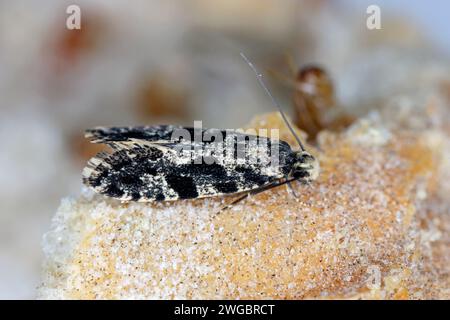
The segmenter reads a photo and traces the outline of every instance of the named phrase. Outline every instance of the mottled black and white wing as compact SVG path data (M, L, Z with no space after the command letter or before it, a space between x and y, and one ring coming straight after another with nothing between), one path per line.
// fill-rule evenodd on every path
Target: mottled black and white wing
M165 143L171 141L177 130L189 130L193 132L193 128L186 128L181 126L167 125L159 125L157 126L146 126L124 127L97 127L86 131L85 137L91 140L92 143L103 143L112 145L116 144L136 142L136 141L152 143Z
M233 142L224 145L232 146L232 150L220 150L220 144L210 141L204 142L173 139L173 130L178 129L186 129L193 132L194 128L186 128L174 126L157 126L153 127L99 128L87 131L87 135L93 142L110 144L114 149L112 153L102 153L91 159L83 172L83 182L101 194L125 201L162 201L199 198L232 194L258 189L286 176L291 165L290 161L291 150L288 144L281 141L273 142L266 138L259 137L264 143L256 142L252 139L247 139L237 132L214 129L204 129L203 133L209 130L221 132L226 142ZM268 165L264 162L270 157L274 146L283 161L276 165ZM239 159L237 150L243 146L247 157ZM256 156L258 161L250 161L249 155ZM185 152L182 156L178 149L181 145Z

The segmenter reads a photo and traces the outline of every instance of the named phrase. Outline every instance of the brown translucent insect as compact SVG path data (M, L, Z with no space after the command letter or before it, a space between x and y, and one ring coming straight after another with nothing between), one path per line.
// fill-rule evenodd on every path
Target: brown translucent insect
M297 71L292 60L288 58L289 67L291 71L292 79L287 79L287 77L283 77L283 81L293 88L293 102L295 114L294 117L294 123L308 134L308 139L314 141L321 130L326 129L336 131L343 129L353 122L353 118L347 114L339 105L336 100L333 81L324 69L316 65L308 65L301 68ZM279 78L281 76L275 75Z

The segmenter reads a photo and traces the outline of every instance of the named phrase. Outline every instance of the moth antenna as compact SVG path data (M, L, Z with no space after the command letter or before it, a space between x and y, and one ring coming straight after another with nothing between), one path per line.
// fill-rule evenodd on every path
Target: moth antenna
M296 134L294 130L290 124L286 116L282 110L280 106L273 96L268 88L265 84L263 80L263 75L260 73L258 71L251 61L241 52L240 54L241 56L255 73L258 81L261 86L265 91L271 99L273 104L276 106L280 113L284 121L295 138L300 147L302 151L305 151L303 144L300 139Z

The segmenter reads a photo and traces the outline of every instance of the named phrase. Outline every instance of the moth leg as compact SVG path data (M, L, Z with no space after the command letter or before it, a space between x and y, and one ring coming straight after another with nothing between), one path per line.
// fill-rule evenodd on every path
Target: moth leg
M288 182L287 185L290 192L295 198L298 198L298 196L294 189L293 188L291 182Z
M298 179L286 179L286 180L279 182L281 181L271 183L259 189L258 189L248 192L242 196L232 202L228 204L219 211L220 212L229 208L252 195L256 195L263 192L282 185L287 184Z
M240 202L246 198L250 195L250 192L248 192L246 193L240 197L236 199L230 203L221 208L219 212L223 211L230 208L234 205Z
M300 180L301 179L297 180L297 184L298 182L301 186L305 186L312 187L312 185L310 181Z
M266 186L256 190L250 191L241 196L225 206L219 211L225 210L240 202L245 199L251 195L255 195L263 192L267 190L277 186L277 184L275 183L270 183L270 184Z

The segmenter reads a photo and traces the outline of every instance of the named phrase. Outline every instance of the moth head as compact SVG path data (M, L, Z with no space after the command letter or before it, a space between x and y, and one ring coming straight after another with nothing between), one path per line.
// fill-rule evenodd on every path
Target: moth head
M311 155L305 151L299 151L294 153L295 160L291 170L290 176L294 178L298 178L302 180L309 181L315 180L318 177L320 168L317 160Z

